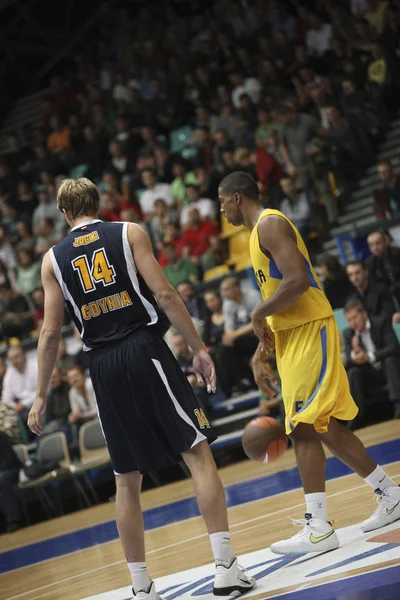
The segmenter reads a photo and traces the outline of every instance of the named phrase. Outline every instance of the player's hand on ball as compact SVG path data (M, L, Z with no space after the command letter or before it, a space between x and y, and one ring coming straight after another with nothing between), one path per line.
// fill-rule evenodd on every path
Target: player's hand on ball
M276 391L270 386L268 382L270 382L275 385L277 382L272 369L270 365L264 361L258 356L255 356L253 359L252 364L255 381L260 390L265 393L268 397L272 399L276 396Z
M212 360L206 350L200 350L194 354L193 359L193 367L194 367L197 380L201 384L204 380L206 384L208 393L216 393L216 377L215 368Z
M46 408L46 399L39 396L36 396L35 400L29 413L28 418L28 426L31 431L37 435L40 435L42 432L42 418Z

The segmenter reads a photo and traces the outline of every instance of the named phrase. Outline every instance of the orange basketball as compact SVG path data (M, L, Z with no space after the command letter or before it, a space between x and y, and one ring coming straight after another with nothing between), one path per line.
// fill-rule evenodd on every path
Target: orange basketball
M287 450L288 439L283 426L276 420L267 416L261 416L254 419L247 424L244 430L242 438L242 445L246 454L251 460L266 463L275 461Z

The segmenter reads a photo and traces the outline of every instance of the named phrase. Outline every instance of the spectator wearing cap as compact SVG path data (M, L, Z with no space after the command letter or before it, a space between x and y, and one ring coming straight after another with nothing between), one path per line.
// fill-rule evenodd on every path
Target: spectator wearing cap
M389 398L394 407L394 418L400 418L400 346L395 333L390 323L382 316L373 316L368 314L363 304L357 301L351 301L346 304L344 310L349 326L343 333L345 344L345 366L348 375L351 393L360 411L353 428L359 424L365 416L365 399L371 389L387 384L389 389Z
M365 264L368 271L371 282L384 285L390 288L390 289L400 306L400 249L390 245L390 238L384 231L375 231L368 234L367 241L371 254L366 260Z
M189 202L186 206L184 206L180 214L180 224L182 228L186 228L189 224L189 213L191 208L195 207L198 211L202 219L208 218L213 221L216 217L216 207L215 202L208 198L201 198L199 192L198 187L194 185L186 185L186 195Z
M395 173L392 165L389 160L381 160L377 166L377 172L383 184L382 188L375 192L375 214L378 219L389 219L400 212L400 177Z
M142 172L142 181L146 189L140 196L139 201L142 212L145 219L148 220L154 215L155 209L155 202L159 199L163 199L169 207L174 206L174 199L172 195L170 184L158 182L156 175L153 169L144 169Z
M368 271L363 262L356 260L347 264L346 268L347 276L357 292L347 299L358 299L363 305L370 316L382 316L390 323L399 321L399 313L396 313L394 301L389 287L383 284L370 281Z

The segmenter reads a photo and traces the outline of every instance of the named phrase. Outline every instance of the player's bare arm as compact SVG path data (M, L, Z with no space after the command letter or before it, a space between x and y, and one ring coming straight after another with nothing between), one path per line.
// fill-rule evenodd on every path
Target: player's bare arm
M45 411L46 405L46 398L50 379L57 357L60 338L64 314L64 297L57 281L55 277L49 252L43 259L41 274L41 279L45 294L44 317L43 325L40 333L38 345L38 373L36 397L29 414L28 421L28 426L35 434L40 435L42 430L42 417Z
M262 340L266 317L284 310L291 306L309 287L309 279L304 260L297 246L294 231L284 218L273 215L262 219L258 227L259 242L262 250L274 261L282 276L281 282L271 297L261 303L252 313L253 328L257 336Z
M154 295L159 305L164 311L171 322L183 335L194 352L193 365L197 373L204 377L209 392L216 390L216 380L215 369L203 343L194 326L191 318L185 306L176 291L167 280L162 269L154 256L150 241L147 235L139 225L129 223L128 236L129 242L137 268Z

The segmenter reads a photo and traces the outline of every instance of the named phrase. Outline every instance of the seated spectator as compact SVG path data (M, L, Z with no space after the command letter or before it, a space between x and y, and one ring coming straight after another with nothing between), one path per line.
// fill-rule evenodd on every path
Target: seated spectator
M17 189L17 194L15 207L17 210L19 219L31 219L34 211L38 204L38 201L35 194L31 189L26 181L19 181Z
M109 144L110 163L108 168L115 171L119 177L123 177L130 174L134 169L131 163L127 154L123 153L121 145L118 141L114 140Z
M380 316L384 317L391 323L399 322L399 313L396 313L394 302L389 287L369 280L368 271L363 262L358 260L348 263L346 270L349 279L356 291L347 299L358 299L363 305L369 316Z
M4 265L8 271L15 271L17 267L17 261L14 250L12 246L9 242L9 239L6 233L5 226L0 224L0 260Z
M202 220L197 207L191 207L188 214L189 220L187 224L187 229L180 239L181 252L182 256L191 258L196 264L200 264L203 270L207 270L221 264L222 260L221 253L214 248L218 245L218 238L219 230L218 225L207 218ZM216 238L216 243L212 241Z
M240 107L240 100L243 94L247 94L254 103L258 103L262 90L262 86L259 80L254 77L250 77L246 78L242 72L235 70L230 73L229 79L233 86L232 94L231 97L233 106L238 110Z
M13 271L8 271L5 266L3 262L0 261L0 286L5 286L13 288L11 289L16 289L16 279L15 275Z
M345 366L349 380L351 393L359 409L359 414L356 418L356 425L360 424L365 416L365 397L374 387L388 385L390 401L394 404L394 418L400 418L400 346L395 333L390 323L383 316L370 316L359 301L351 301L345 305L345 315L350 327L343 332L346 353Z
M55 231L54 220L50 218L46 218L41 221L39 226L38 235L35 248L35 252L39 257L43 257L49 249L53 246L61 239L56 236Z
M382 34L384 26L385 20L385 14L388 4L387 0L366 0L367 9L364 16L367 21L377 34Z
M280 132L282 126L276 121L271 119L271 115L268 111L267 107L263 106L258 109L258 122L259 124L256 130L256 146L261 149L268 150L268 146L267 142L270 136L274 132Z
M64 374L76 364L75 358L71 355L67 353L65 341L62 337L59 343L57 358L56 363L56 368Z
M299 113L288 107L282 106L277 112L277 117L283 126L282 131L282 146L281 150L285 163L287 173L292 176L296 174L300 185L302 186L308 183L308 157L306 148L313 138L317 137L320 133L321 127L316 118L309 114Z
M393 295L400 304L400 249L391 246L389 237L384 231L376 231L368 234L367 241L371 254L364 263L368 271L371 282L382 284L390 288Z
M186 206L184 206L180 214L180 224L183 229L189 225L189 214L192 207L197 208L200 215L201 219L207 218L213 221L216 217L216 204L210 198L201 198L197 186L191 184L186 186L186 195L189 202Z
M207 290L204 294L204 300L207 308L210 312L204 323L202 338L210 353L214 361L216 370L218 386L225 395L229 398L233 393L247 391L251 386L252 380L252 376L248 361L243 358L235 347L231 345L224 345L223 340L225 330L222 298L217 290Z
M343 308L349 296L355 293L355 289L347 277L346 270L340 262L337 257L325 253L317 256L317 266L318 276L323 286L324 292L328 299L333 309Z
M214 132L214 139L215 143L213 147L212 152L213 165L216 170L222 173L225 167L223 156L224 152L229 151L233 151L233 143L229 138L225 130L221 129Z
M223 305L224 323L225 331L222 339L222 343L227 346L233 346L243 358L250 359L253 354L258 344L258 340L253 332L251 317L252 312L261 301L260 293L255 289L248 290L244 293L241 288L240 281L234 277L228 277L222 281L220 288L223 301Z
M161 249L163 241L167 233L167 229L171 222L171 214L169 208L164 200L161 198L155 201L154 208L154 213L148 224L151 238L154 247L159 250Z
M193 171L189 171L182 158L181 160L175 160L172 167L174 178L171 184L171 192L173 197L179 208L180 208L187 202L186 193L186 186L190 184L197 185L197 177Z
M55 228L55 234L59 240L62 238L65 232L66 224L64 216L58 209L56 203L51 201L48 191L42 188L40 188L38 196L39 200L39 204L33 213L32 222L33 230L35 235L39 235L41 221L46 218L50 218L53 219Z
M175 249L176 253L180 256L181 249L180 236L180 232L178 227L176 223L170 223L167 227L162 242L161 246L158 253L157 259L161 267L165 267L168 263L164 250L165 245L172 244Z
M19 253L18 258L19 266L17 270L17 290L23 294L30 294L36 289L40 282L40 276L41 268L40 263L35 261L35 257L33 253L28 251L23 251Z
M7 433L11 440L13 444L23 443L21 432L22 430L18 413L14 407L5 402L0 402L0 431Z
M67 375L68 383L70 387L69 394L70 412L68 416L68 421L71 427L73 443L77 443L78 439L78 433L80 426L84 423L97 417L97 407L92 383L89 377L86 376L83 367L75 366L68 370Z
M19 460L12 447L13 443L12 439L8 436L6 432L0 430L0 509L6 520L6 531L10 533L19 529L21 525L21 516L20 501L17 490L17 485L19 478L19 472L22 465Z
M50 125L52 132L49 136L47 142L47 147L49 151L53 154L58 154L70 148L70 131L68 126L64 125L59 117L54 115L50 119Z
M205 305L203 297L195 294L195 287L191 281L184 281L176 287L177 291L188 311L193 320L199 321L203 321L208 316L208 312Z
M32 233L32 230L30 222L23 220L18 220L16 224L16 229L18 240L15 245L15 249L17 254L22 251L28 251L32 252L35 250L36 240Z
M101 201L102 205L101 214L102 219L111 222L118 222L122 221L122 212L127 209L133 208L132 204L129 201L122 198L120 199L112 192L106 192L101 195Z
M169 207L174 206L174 200L171 191L171 186L166 183L158 183L155 173L152 169L144 169L142 172L142 177L143 185L147 188L140 196L139 201L142 212L146 220L150 219L154 215L155 209L155 203L159 198L163 199Z
M173 336L172 343L175 356L177 361L193 390L194 395L205 412L207 412L208 400L208 394L204 385L198 382L195 371L192 365L193 358L193 354L184 337L180 334Z
M312 210L312 206L317 204L316 198L311 190L297 190L294 177L286 177L280 180L281 186L284 197L280 205L280 211L291 220L306 242L309 232L310 234L310 225Z
M400 177L396 174L390 161L386 160L381 160L377 166L377 172L384 186L375 193L375 214L378 219L390 219L396 214L400 213Z
M1 321L0 319L0 339L5 339L14 337L21 338L26 337L33 328L32 310L24 296L6 285L2 285L0 289Z
M35 359L29 359L21 346L14 346L9 349L7 355L8 364L6 373L3 380L2 401L14 407L17 412L26 423L29 411L34 401L36 393L37 363Z
M381 43L378 41L374 41L371 46L371 53L374 60L369 64L368 69L368 82L376 84L381 87L384 86L387 80L387 67L386 60L383 53L383 49Z
M198 281L198 268L190 258L181 258L178 254L173 244L169 243L163 245L163 251L168 263L163 269L166 277L171 285L176 288L181 282L188 280L194 282Z
M71 412L71 409L69 395L69 384L65 381L63 373L58 367L55 367L50 378L50 388L47 396L47 400L44 425L43 426L42 434L45 435L59 431L68 424L68 416Z
M309 13L310 28L306 35L306 44L310 54L314 56L321 57L330 50L332 34L332 28L330 24L324 22L321 16L315 12Z
M92 179L96 179L100 178L103 169L105 165L105 143L101 136L97 133L92 125L87 125L83 130L83 143L78 157L79 163L88 165L89 169L87 173L87 176Z
M40 332L41 328L43 324L44 316L44 291L42 288L38 288L33 291L32 295L32 299L34 306L33 316L34 328L35 332Z

